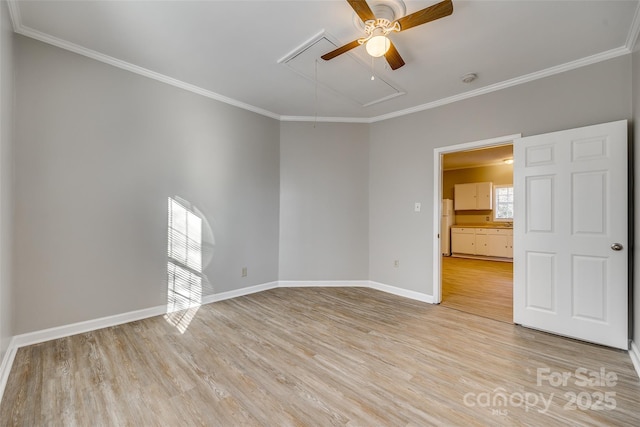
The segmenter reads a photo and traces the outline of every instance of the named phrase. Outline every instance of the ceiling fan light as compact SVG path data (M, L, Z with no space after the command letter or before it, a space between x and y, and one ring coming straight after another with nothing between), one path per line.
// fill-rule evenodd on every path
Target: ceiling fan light
M382 35L378 35L370 38L366 43L365 47L369 55L373 57L380 57L384 55L388 51L390 47L390 40L386 36Z

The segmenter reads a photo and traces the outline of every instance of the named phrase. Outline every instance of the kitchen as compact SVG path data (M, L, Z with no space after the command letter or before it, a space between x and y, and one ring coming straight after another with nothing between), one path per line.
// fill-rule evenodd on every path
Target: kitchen
M441 239L442 267L442 305L451 308L510 323L513 321L513 156L513 145L508 145L451 153L443 155Z

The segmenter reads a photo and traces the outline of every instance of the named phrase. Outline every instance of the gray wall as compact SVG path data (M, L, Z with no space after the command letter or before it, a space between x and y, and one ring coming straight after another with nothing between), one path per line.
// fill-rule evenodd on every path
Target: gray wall
M11 269L12 255L11 251L12 241L12 218L13 208L12 177L13 110L13 34L6 2L2 1L0 5L0 361L3 358L13 334L12 317L12 276Z
M633 312L633 340L636 345L640 346L640 180L640 94L640 41L636 46L636 50L633 56L633 63L632 67L633 75L633 110L634 124L633 128L634 144L634 159L635 167L634 185L635 209L634 218L635 230L634 243L635 247L634 254L634 284L633 297L634 295Z
M176 195L196 205L211 224L215 239L214 260L204 272L211 284L204 293L217 293L278 280L279 174L279 122L199 96L21 36L16 36L16 70L15 221L15 335L165 304L167 300L167 197ZM247 266L249 277L241 278L241 268Z
M432 295L432 240L435 232L432 228L433 172L433 152L434 148L518 133L526 136L622 119L631 119L631 56L622 57L434 109L374 124L371 129L370 150L370 280ZM413 202L423 202L422 213L413 213ZM393 259L400 259L400 268L393 268Z
M368 280L368 212L369 208L368 191L368 143L369 137L368 124L302 123L283 122L281 126L281 175L280 226L280 280Z
M16 91L15 166L14 323L13 335L164 304L166 300L167 196L177 195L196 204L211 223L216 241L213 263L204 271L216 293L277 280L371 280L426 294L432 294L432 226L433 148L515 133L530 135L632 117L631 56L622 57L483 96L375 124L280 123L106 65L26 38L16 36ZM10 226L10 192L3 192L2 228ZM413 212L413 202L423 202L422 213ZM10 138L2 138L2 150L11 149ZM247 279L239 276L243 266L250 270ZM639 86L635 75L636 107ZM0 305L0 316L10 308Z

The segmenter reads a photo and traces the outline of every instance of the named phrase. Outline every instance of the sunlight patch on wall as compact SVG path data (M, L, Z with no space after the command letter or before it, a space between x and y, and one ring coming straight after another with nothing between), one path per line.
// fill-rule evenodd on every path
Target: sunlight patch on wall
M168 254L169 258L197 273L201 273L202 265L202 220L194 213L189 209L181 204L173 198L169 198L168 235Z
M205 265L209 263L212 257L213 237L211 230L202 213L189 203L177 197L168 197L168 230L167 293L167 313L164 317L168 322L176 327L183 334L195 316L202 302L203 288L203 282L209 283L202 272L203 268L203 246L205 247ZM203 245L203 236L208 241Z

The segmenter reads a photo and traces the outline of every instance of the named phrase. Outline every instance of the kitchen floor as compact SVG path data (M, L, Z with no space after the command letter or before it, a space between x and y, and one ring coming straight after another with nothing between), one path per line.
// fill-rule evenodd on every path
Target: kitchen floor
M442 306L508 323L513 323L513 263L509 262L481 260L451 257L442 257Z

